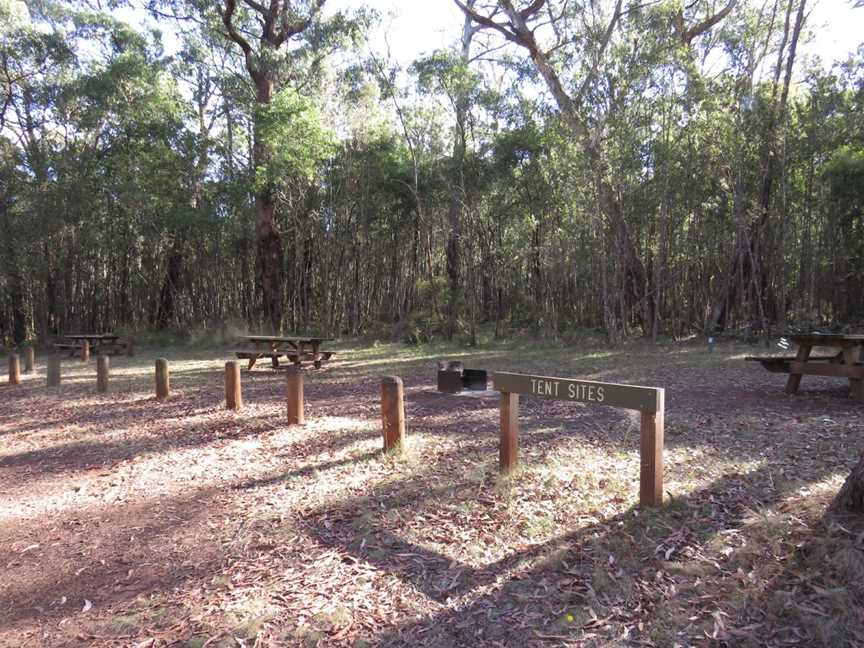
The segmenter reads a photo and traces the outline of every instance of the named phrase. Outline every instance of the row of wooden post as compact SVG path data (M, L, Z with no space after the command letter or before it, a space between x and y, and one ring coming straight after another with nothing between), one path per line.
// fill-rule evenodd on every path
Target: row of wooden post
M20 384L21 378L21 370L20 357L16 352L9 355L9 361L8 380L11 385L16 385ZM24 373L29 374L35 372L35 360L34 351L32 347L25 348L24 359Z
M403 447L405 435L404 392L402 380L394 375L382 378L381 391L382 425L385 451L395 450ZM287 369L287 417L289 425L305 425L304 402L304 375L302 370L296 367ZM240 366L237 361L228 361L225 366L225 390L226 408L238 411L243 407ZM167 399L170 393L170 375L167 359L160 358L155 361L155 388L157 400ZM106 354L97 357L97 392L106 393L109 388L110 360ZM47 386L58 386L61 380L61 360L59 355L49 356L47 367ZM21 378L20 359L18 354L12 353L9 357L9 384L20 385ZM33 373L35 369L34 350L28 347L25 351L25 373ZM82 359L89 357L86 340L83 342Z
M304 404L304 383L302 370L291 366L287 371L287 418L290 425L305 425ZM227 409L236 411L242 409L243 405L240 364L236 361L227 361L225 367L225 399Z
M108 392L108 376L111 361L107 355L101 355L96 358L96 390L102 393ZM49 387L55 387L60 384L60 366L61 360L59 354L49 355L46 367L46 380ZM21 385L21 359L17 353L11 353L9 357L9 385ZM24 350L24 374L33 374L36 370L36 360L32 346Z
M642 412L640 430L640 503L649 506L663 505L663 397L661 392L656 412ZM381 381L381 410L384 451L392 451L404 448L405 434L404 390L401 377L387 376ZM518 465L519 393L501 392L500 413L499 465L501 473L509 473ZM301 368L292 367L287 370L287 419L289 425L304 425L304 374ZM237 361L228 361L225 366L225 399L227 408L236 411L243 408L240 365ZM170 377L167 359L159 358L155 364L156 399L167 399L170 392ZM110 360L108 356L100 355L97 361L97 392L108 392ZM48 358L47 381L49 386L60 385L60 357L55 355ZM14 353L9 356L9 383L15 385L20 384L20 357ZM25 351L25 373L34 372L34 360L32 347Z
M48 386L58 386L61 381L61 358L57 353L48 357L46 368L46 381ZM110 361L108 356L100 355L97 359L97 391L104 393L108 391ZM9 357L9 365L8 378L10 385L19 385L21 380L20 356L13 352ZM26 348L24 356L24 374L31 374L35 372L35 356L32 348Z
M382 378L381 389L382 427L385 451L397 450L404 447L405 432L404 391L402 380L394 375ZM286 371L287 395L287 419L289 425L305 425L304 398L304 372L295 366ZM225 399L227 408L235 411L243 408L240 365L237 361L228 361L225 366ZM157 360L157 384L159 380L159 369Z

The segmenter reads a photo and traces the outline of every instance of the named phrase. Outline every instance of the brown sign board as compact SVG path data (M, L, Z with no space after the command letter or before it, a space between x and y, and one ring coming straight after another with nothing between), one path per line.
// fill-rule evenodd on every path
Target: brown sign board
M494 372L493 377L493 389L502 392L531 395L551 399L607 405L649 413L658 412L662 407L664 390L660 388L645 387L544 376L539 376L502 372Z

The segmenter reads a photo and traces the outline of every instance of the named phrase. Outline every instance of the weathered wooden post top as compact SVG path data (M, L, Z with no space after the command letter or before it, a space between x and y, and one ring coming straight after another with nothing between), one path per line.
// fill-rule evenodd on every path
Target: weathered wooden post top
M663 483L664 389L658 388L503 372L495 372L493 376L493 388L501 393L500 417L501 423L499 452L500 468L502 472L509 472L518 465L518 410L520 394L556 400L562 400L609 406L639 411L641 415L640 436L640 504L644 506L660 506L663 499Z

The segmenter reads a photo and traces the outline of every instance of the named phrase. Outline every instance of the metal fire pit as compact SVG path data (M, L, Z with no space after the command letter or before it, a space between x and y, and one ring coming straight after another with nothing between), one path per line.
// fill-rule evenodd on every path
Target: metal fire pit
M473 369L465 369L462 374L462 386L463 390L474 391L486 391L488 384L487 373L485 370Z
M439 392L455 394L465 391L486 391L488 382L487 371L477 369L465 369L461 362L451 362L439 361L438 365L437 384Z

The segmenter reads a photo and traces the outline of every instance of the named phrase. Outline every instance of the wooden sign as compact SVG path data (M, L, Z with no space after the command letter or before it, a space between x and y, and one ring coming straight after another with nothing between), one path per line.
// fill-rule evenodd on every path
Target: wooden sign
M509 472L518 465L518 414L520 394L531 395L551 399L612 406L641 412L640 438L640 504L644 506L661 506L663 498L664 393L663 388L655 388L501 372L496 372L493 376L493 388L501 392L499 462L501 472Z
M599 404L647 412L657 412L660 395L664 390L656 388L576 380L561 378L497 372L493 374L494 389L503 392L531 395L554 399Z

